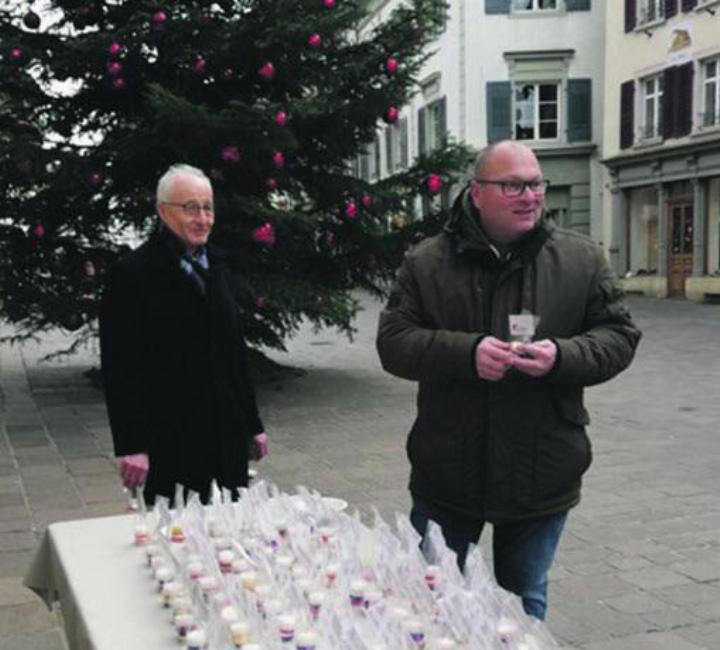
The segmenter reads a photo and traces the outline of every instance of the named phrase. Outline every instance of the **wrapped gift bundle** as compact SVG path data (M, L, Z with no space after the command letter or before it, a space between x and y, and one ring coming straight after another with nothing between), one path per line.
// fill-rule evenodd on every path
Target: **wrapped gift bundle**
M463 573L459 571L454 553L447 548L438 527L431 525L422 548L419 537L406 516L397 515L392 527L375 510L370 524L345 511L345 503L299 487L292 496L262 481L243 491L239 500L233 501L228 492L214 488L211 506L202 506L194 494L185 501L179 485L173 510L161 498L151 514L141 504L136 516L135 543L144 549L150 573L157 584L158 606L176 630L178 641L191 649L236 647L245 650L451 650L548 650L559 648L543 624L525 615L519 599L498 586L477 547L469 553Z

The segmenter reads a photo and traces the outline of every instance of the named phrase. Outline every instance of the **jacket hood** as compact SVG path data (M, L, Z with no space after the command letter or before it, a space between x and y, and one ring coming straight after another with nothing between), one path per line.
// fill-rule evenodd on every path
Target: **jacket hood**
M472 202L469 184L460 193L454 202L450 211L450 215L443 228L455 243L458 253L473 252L492 255L496 259L503 257L500 247L491 241L482 227L480 213ZM534 257L550 235L552 228L543 214L533 230L526 233L506 247L507 252L512 256L519 255L523 257Z

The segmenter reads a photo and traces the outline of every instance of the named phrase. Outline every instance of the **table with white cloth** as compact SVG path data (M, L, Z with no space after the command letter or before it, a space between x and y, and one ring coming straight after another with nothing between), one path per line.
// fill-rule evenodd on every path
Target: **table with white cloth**
M144 550L133 545L134 519L132 515L117 516L56 523L48 527L25 578L25 585L42 597L49 606L57 600L60 604L70 650L124 650L128 647L177 650L173 625L159 625L159 597L153 581L148 581Z

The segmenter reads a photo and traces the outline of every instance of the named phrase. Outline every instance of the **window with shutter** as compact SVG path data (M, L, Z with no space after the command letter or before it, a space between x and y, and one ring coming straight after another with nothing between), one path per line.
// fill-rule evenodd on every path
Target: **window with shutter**
M703 111L701 114L700 124L701 128L708 128L720 126L720 57L716 57L702 62L702 105Z
M546 11L556 11L558 8L558 0L512 0L511 7L513 12L531 12L535 11L539 12Z
M634 116L635 94L635 80L629 80L621 84L620 128L620 145L621 149L630 148L634 143Z
M567 113L567 133L569 142L588 141L592 140L592 79L569 79L567 87L568 108Z
M486 89L487 129L487 139L489 143L512 138L512 84L508 81L501 82L487 82Z
M567 11L589 11L591 8L591 0L566 0L565 3Z
M485 14L508 14L510 11L510 0L485 0Z
M677 14L678 8L678 0L665 0L665 5L664 10L666 18L669 18Z
M693 103L693 86L694 64L692 61L677 67L675 78L676 83L675 98L674 133L675 137L681 137L689 134L692 129Z
M676 67L669 67L664 70L662 74L657 76L662 80L661 98L660 131L659 135L665 138L670 138L674 137L675 129L676 100L675 94L676 82L675 78L676 72Z
M682 8L683 12L687 12L692 10L696 7L698 3L697 0L682 0Z
M419 121L419 141L421 144L421 153L429 152L437 148L443 147L447 139L446 130L446 98L443 97L430 103L422 109L422 117Z
M637 5L636 0L625 0L625 32L629 32L633 31L637 23Z

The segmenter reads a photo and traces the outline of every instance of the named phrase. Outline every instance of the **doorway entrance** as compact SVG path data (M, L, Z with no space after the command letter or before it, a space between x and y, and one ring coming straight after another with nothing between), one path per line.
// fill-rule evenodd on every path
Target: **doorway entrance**
M676 203L668 205L669 217L668 221L669 231L668 290L668 297L685 297L685 279L691 275L693 263L694 211L692 203Z

